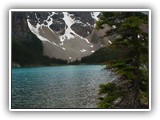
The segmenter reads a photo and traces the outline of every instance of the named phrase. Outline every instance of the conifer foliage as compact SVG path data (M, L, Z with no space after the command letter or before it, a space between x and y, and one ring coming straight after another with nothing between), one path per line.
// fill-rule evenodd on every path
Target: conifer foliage
M148 15L147 13L137 12L104 12L102 16L98 22L97 23L97 28L99 29L103 29L103 25L106 24L110 25L111 27L110 31L106 32L107 37L108 36L117 35L121 36L114 40L110 46L111 48L118 49L124 49L128 52L127 53L126 55L117 59L115 59L108 61L106 66L119 76L117 80L116 80L111 83L100 85L100 94L103 94L103 97L99 97L100 101L97 105L101 108L148 108L149 100L149 78L148 70L149 72L148 63Z

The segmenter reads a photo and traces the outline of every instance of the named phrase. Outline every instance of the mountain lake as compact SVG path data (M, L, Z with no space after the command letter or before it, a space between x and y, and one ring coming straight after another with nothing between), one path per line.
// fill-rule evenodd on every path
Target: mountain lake
M114 75L112 75L110 71L105 69L104 70L105 66L97 65L68 65L64 66L59 66L43 67L39 67L17 68L12 68L11 87L11 108L14 109L54 109L61 108L59 109L66 108L96 108L97 106L99 85L105 83L106 83L115 79Z

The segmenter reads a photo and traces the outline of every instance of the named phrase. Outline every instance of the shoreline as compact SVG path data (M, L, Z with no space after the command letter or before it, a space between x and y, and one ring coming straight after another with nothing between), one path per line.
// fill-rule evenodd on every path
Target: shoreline
M19 66L15 66L11 65L11 68L26 68L39 67L51 67L64 66L78 66L82 65L86 66L93 65L99 65L103 66L103 64L56 64L54 65L33 65Z

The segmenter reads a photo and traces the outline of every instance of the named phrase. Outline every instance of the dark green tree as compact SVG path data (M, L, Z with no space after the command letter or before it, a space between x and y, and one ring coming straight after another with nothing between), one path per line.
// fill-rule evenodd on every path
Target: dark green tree
M110 108L118 106L118 107L125 108L147 108L148 106L149 101L148 86L149 81L148 78L148 15L140 12L104 12L102 16L98 22L97 23L97 28L100 29L104 29L103 24L107 24L112 27L111 28L106 34L108 36L116 35L119 36L118 38L113 40L111 45L109 46L115 49L125 49L127 52L126 56L120 57L118 59L109 61L107 65L111 70L119 75L118 80L122 82L113 86L116 89L109 90L109 86L113 83L109 83L105 85L101 85L100 88L100 93L102 94L106 94L105 98L100 98L100 100L99 107L103 107L103 108L107 107ZM119 104L115 104L115 102L119 97L120 101ZM125 101L130 101L128 102Z

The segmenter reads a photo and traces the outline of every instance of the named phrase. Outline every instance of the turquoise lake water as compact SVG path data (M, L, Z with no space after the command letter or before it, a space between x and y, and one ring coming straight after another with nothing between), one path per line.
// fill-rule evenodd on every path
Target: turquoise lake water
M96 105L97 101L98 94L97 94L99 87L100 84L105 83L112 80L113 78L110 72L109 71L104 69L104 66L96 65L75 65L71 66L64 66L44 67L22 68L12 68L11 93L11 107L17 109L25 109L29 108L32 109L37 108L41 109L50 108L96 108L97 104Z

